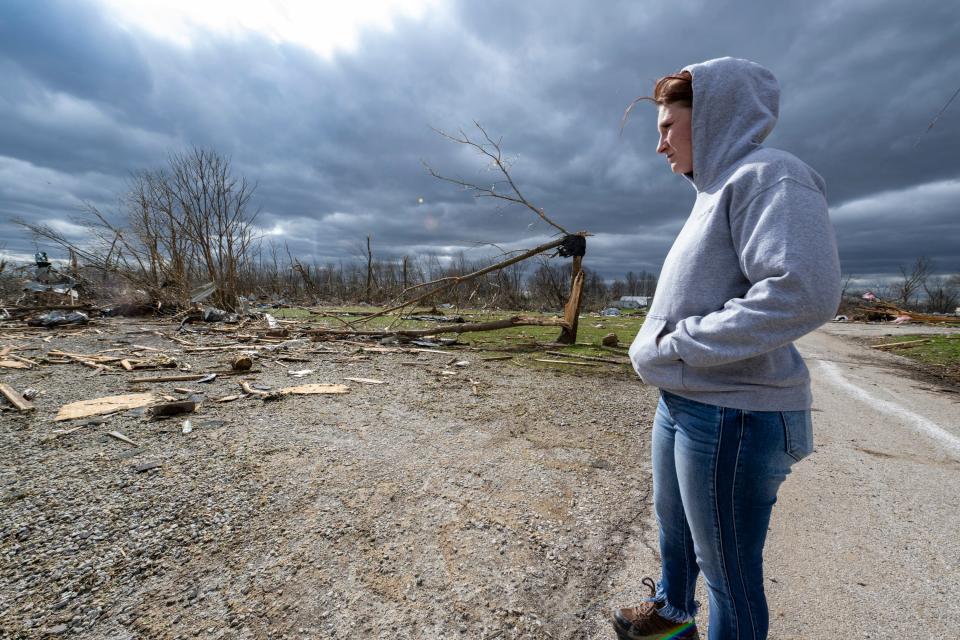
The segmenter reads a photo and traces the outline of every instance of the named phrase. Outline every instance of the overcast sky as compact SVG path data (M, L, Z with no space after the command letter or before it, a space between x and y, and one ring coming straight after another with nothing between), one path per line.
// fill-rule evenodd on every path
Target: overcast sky
M636 96L650 93L653 80L692 62L728 55L753 59L774 71L782 88L780 122L766 144L795 153L825 177L844 271L868 280L892 273L921 255L929 256L939 272L960 272L960 97L942 111L960 86L960 3L943 1L729 2L680 0L607 2L508 1L244 2L117 0L1 0L0 10L0 249L10 256L33 255L35 240L10 221L16 217L47 223L82 241L82 228L74 225L85 201L114 212L132 171L163 166L167 154L201 144L231 157L236 172L259 183L255 197L263 237L288 245L303 260L355 259L367 233L379 257L424 254L482 256L487 242L507 248L532 247L552 234L529 210L497 207L428 176L420 162L480 184L494 180L481 158L433 133L481 123L514 159L512 174L525 195L565 228L592 232L585 264L609 278L644 269L656 272L693 202L694 190L656 155L655 109L638 104L621 138L617 136L624 107Z

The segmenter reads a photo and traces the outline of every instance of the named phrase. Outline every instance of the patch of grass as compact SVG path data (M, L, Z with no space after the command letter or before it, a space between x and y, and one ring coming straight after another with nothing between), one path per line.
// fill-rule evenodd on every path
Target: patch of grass
M629 311L620 316L608 317L593 313L583 313L579 321L577 345L552 346L561 333L559 326L522 326L494 331L459 334L459 342L478 350L477 358L513 354L515 363L525 366L580 374L607 373L620 370L632 374L632 370L626 362L626 349L639 331L645 317L644 311ZM559 313L541 313L526 311L503 311L491 312L463 309L445 309L444 314L452 318L460 315L468 323L488 322L518 315L540 317L558 317ZM575 367L537 362L536 358L559 359L563 357L547 354L547 350L563 352L567 354L623 360L624 364L597 363L593 366ZM333 318L298 307L268 311L277 318L306 320L336 329L339 323ZM408 320L398 320L395 315L373 319L357 327L371 329L390 328L429 328L436 323ZM376 310L369 307L323 307L315 310L329 313L342 312L371 313ZM609 333L616 333L621 349L601 347L601 339ZM441 334L426 339L456 337L456 334ZM413 315L426 315L430 311L419 308ZM353 322L358 316L344 316L344 321ZM590 362L582 359L571 358L574 362Z
M905 342L916 340L929 340L928 342L920 343L894 348L889 351L912 359L922 363L949 367L960 366L960 334L951 334L949 335L905 335L894 338L886 338L878 340L876 344L887 344Z

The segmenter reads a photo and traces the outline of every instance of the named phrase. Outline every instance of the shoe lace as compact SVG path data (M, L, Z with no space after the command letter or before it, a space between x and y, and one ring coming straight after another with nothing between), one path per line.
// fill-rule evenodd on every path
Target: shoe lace
M656 596L656 590L657 592L656 584L653 579L648 576L642 579L641 583L650 589L650 598L655 600Z

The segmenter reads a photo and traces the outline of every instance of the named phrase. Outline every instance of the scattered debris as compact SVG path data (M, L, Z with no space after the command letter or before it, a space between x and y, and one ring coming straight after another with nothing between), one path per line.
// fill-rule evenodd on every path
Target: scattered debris
M619 339L616 333L610 333L602 337L601 342L602 346L617 346L619 343Z
M131 445L135 447L140 446L123 434L117 431L109 431L107 435L112 437L123 442Z
M381 380L365 378L351 377L346 377L345 380L354 382L362 384L369 384L376 385L385 384L385 382Z
M34 405L11 386L4 383L0 383L0 393L19 411L30 411L35 409Z
M192 400L182 400L163 403L152 406L150 410L152 417L157 418L178 415L185 413L192 413L198 408L198 401Z
M507 355L501 356L494 356L481 358L481 361L487 362L494 361L511 360L515 356Z
M305 369L301 370L289 370L287 373L293 377L304 377L316 371L312 369Z
M204 322L223 322L231 324L239 323L239 317L236 313L232 313L215 307L209 307L203 310L201 317Z
M157 400L157 396L152 393L136 393L110 396L70 403L61 407L54 421L61 421L82 418L97 415L102 415L119 411L139 408L148 406Z
M265 390L257 389L250 385L250 383L246 381L242 381L240 384L241 389L247 394L249 395L266 396L270 394L269 390Z
M89 316L83 312L77 311L64 312L60 310L54 310L28 319L26 323L30 326L54 327L68 325L85 324L89 323Z
M902 324L906 322L915 322L936 324L956 321L953 317L948 315L926 314L902 309L891 303L881 300L869 292L862 297L872 303L868 305L857 306L858 316L867 320L877 320L892 319L895 324ZM868 294L874 297L867 298Z
M612 308L607 308L601 311L600 314L602 316L611 317L620 316L621 314L620 310L616 308L610 307Z
M251 369L253 364L251 356L246 355L238 355L231 359L230 364L231 368L236 371L247 371Z
M136 473L141 473L157 469L163 466L160 462L152 461L149 462L145 462L135 466L134 469Z
M182 434L188 434L192 432L193 428L191 421L188 419L182 422L181 429Z

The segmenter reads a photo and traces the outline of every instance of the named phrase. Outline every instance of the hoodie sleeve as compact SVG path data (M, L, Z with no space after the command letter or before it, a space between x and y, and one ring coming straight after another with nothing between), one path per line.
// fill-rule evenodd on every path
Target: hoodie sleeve
M679 359L692 366L706 367L730 363L754 357L790 343L813 330L833 317L839 304L841 291L839 262L833 228L830 222L825 198L820 191L790 178L784 178L756 195L743 207L730 213L730 230L742 271L751 285L743 297L731 299L720 309L707 315L686 317L678 322L673 331L664 335L658 345L659 356L665 359Z

